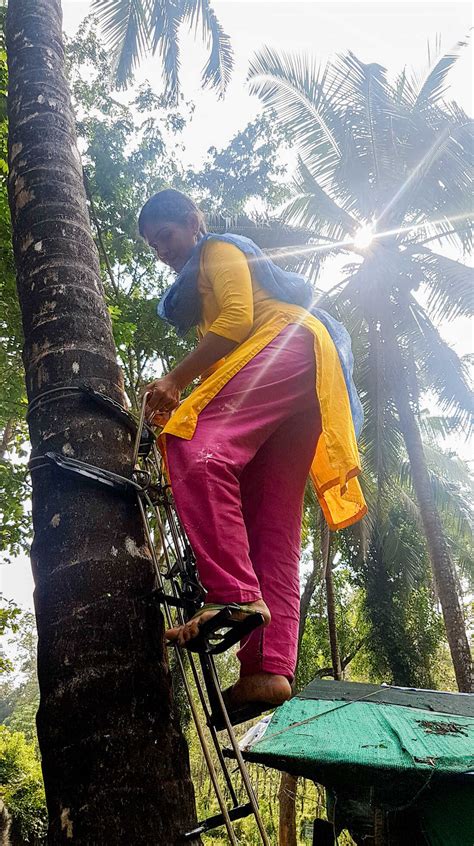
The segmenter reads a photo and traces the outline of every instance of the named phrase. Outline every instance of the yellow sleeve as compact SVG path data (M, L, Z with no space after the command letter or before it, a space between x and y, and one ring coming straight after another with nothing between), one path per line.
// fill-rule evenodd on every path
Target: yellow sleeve
M228 339L240 343L246 339L252 329L254 317L253 312L253 294L251 276L246 257L242 251L232 244L216 240L210 240L205 246L203 257L203 269L212 287L219 310L218 316L207 330Z

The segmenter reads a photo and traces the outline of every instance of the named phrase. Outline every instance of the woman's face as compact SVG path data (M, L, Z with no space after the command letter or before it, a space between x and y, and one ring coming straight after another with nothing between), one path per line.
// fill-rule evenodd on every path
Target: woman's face
M191 215L189 221L183 224L170 221L161 221L154 223L148 223L144 228L144 237L159 259L176 271L180 271L188 260L197 240L199 222Z

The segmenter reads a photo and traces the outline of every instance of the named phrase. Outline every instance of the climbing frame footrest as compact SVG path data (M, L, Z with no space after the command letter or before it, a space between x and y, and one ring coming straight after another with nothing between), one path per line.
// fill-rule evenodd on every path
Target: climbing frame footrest
M184 839L187 840L193 839L224 824L224 818L222 812L206 819L198 824L195 828L184 835ZM228 814L231 821L235 821L246 817L253 813L252 805L249 802L235 807L228 810Z
M221 654L239 642L256 628L264 624L263 614L257 613L250 614L241 620L235 620L232 616L236 609L231 606L226 606L210 619L200 625L199 634L187 643L186 647L189 651L214 655Z

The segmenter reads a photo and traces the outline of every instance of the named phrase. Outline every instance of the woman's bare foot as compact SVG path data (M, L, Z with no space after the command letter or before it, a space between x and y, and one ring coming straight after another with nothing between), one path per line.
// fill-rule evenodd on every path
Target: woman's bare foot
M197 617L190 620L184 625L171 628L165 631L165 636L168 641L175 642L180 646L185 646L188 641L196 637L199 633L199 629L202 624L216 615L219 611L215 609L210 609L209 611L205 611ZM246 608L250 610L241 612L237 611L231 617L236 620L243 620L248 616L249 611L262 614L264 621L263 625L267 626L271 620L270 610L262 598L253 602L245 603Z
M291 686L287 678L282 675L261 672L241 677L233 686L225 691L225 701L229 710L233 710L255 702L263 702L276 707L291 698Z

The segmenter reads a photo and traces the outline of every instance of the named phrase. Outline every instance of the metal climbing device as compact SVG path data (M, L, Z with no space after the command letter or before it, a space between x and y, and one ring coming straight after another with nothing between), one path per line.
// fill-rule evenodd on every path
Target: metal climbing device
M145 423L145 399L138 420L115 400L85 385L75 388L85 399L99 405L123 424L134 437L133 459L130 476L126 477L81 461L50 452L31 461L31 470L44 465L44 459L62 471L79 475L93 483L109 486L119 493L136 498L156 575L155 597L162 605L166 626L170 627L186 623L204 603L205 591L200 583L192 550L176 511L153 430ZM220 826L225 826L231 845L239 846L233 822L253 814L264 846L271 846L233 726L260 714L262 710L258 705L245 707L229 714L220 685L214 658L234 645L264 621L259 613L249 615L242 621L233 620L233 605L228 605L200 626L199 635L190 642L186 649L175 648L175 657L220 811L221 812L201 821L191 830L183 833L184 841L192 840ZM233 781L234 772L227 763L228 758L235 759L247 800L240 804ZM54 401L56 392L67 388L45 392L38 402ZM225 751L218 737L219 731L225 731L231 748ZM197 691L199 707L193 696L191 678ZM225 786L221 788L217 772L220 768ZM214 763L211 748L215 753L217 768ZM204 727L198 706L204 715Z

